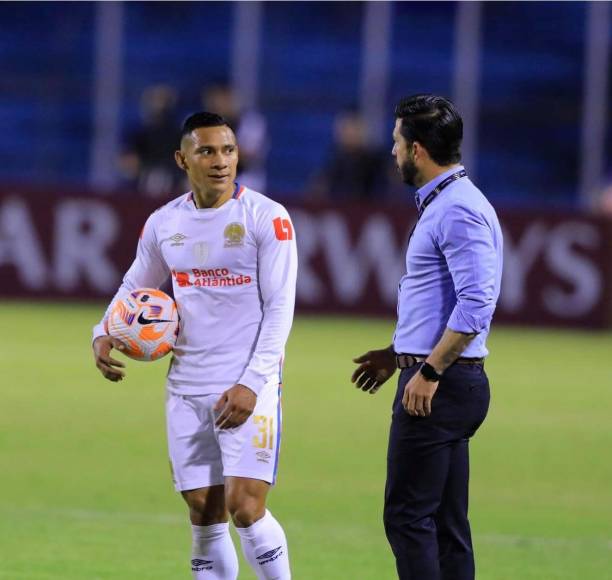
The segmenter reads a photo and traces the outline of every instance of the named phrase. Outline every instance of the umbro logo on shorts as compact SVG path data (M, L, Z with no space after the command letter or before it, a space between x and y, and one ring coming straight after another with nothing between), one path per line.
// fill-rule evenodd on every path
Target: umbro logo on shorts
M257 460L261 462L268 463L272 457L270 453L266 451L261 450L256 452Z

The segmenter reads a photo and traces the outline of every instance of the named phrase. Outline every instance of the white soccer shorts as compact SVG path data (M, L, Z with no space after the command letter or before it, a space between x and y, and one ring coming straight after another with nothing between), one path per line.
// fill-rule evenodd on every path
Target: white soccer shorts
M274 484L278 463L282 423L280 395L281 387L277 384L267 384L260 393L253 413L243 425L230 429L218 429L215 425L216 414L213 409L220 396L219 394L199 395L178 395L168 392L166 400L166 413L168 445L174 484L177 491L183 491L223 484L226 476L244 477L262 480Z

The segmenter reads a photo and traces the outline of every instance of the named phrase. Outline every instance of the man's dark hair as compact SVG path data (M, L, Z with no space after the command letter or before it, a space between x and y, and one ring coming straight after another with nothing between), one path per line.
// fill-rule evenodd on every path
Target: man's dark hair
M186 118L182 126L181 133L181 139L196 129L204 127L210 127L227 126L231 128L228 122L220 115L213 113L204 111L200 111L192 114Z
M461 158L460 148L463 135L463 123L460 115L451 101L443 97L427 94L420 94L401 99L395 110L395 117L401 119L401 133L408 143L417 141L426 149L433 161L439 165L448 165L459 162Z

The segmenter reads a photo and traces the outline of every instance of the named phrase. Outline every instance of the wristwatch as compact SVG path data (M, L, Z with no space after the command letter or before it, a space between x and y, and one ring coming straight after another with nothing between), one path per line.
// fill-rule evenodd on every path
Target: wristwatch
M427 381L434 382L438 382L443 376L435 370L433 366L426 362L423 362L420 368L420 372Z

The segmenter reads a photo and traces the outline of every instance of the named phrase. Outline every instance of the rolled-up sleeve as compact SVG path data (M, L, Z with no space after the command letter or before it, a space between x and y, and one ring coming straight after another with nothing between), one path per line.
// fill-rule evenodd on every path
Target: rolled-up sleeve
M456 332L468 334L479 333L489 328L495 308L498 295L498 276L501 258L498 254L494 238L494 232L484 216L475 210L460 206L454 206L445 216L440 224L438 245L447 262L448 269L453 281L456 297L456 302L446 326Z

